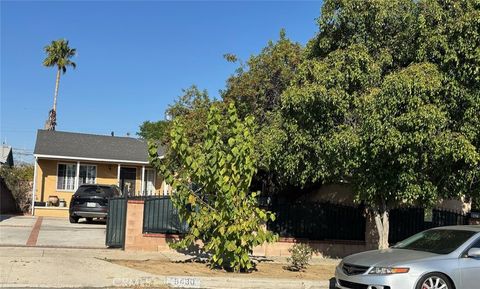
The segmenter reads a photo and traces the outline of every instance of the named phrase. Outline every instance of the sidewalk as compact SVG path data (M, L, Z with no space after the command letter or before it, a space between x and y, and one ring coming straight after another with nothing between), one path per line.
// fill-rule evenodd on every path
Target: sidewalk
M105 260L180 260L188 258L184 255L172 253L168 254L148 252L125 252L120 250L98 249L93 250L79 249L41 248L27 247L0 247L0 288L34 287L39 288L83 288L104 287L137 288L141 287L180 288L253 288L292 289L296 288L325 289L329 288L329 281L298 280L262 278L249 278L244 276L234 277L203 277L184 275L186 276L164 276L152 274L111 263ZM277 263L283 260L276 260Z

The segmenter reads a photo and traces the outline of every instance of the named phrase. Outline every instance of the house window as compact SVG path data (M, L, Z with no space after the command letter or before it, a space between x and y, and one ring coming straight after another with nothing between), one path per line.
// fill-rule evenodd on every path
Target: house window
M58 190L62 190L73 191L75 186L76 166L76 164L58 164L57 177L57 188Z
M155 170L153 169L146 169L145 172L145 181L144 185L145 191L145 195L153 195L155 192Z
M86 184L95 184L96 182L96 166L94 165L80 165L79 180L79 185Z

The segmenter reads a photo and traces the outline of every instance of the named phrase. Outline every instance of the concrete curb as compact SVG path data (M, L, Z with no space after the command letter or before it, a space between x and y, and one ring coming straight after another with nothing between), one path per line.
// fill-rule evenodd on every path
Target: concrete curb
M322 280L306 280L284 279L262 278L223 277L185 276L156 276L154 277L128 278L117 278L113 280L112 285L107 287L103 286L96 287L88 286L88 288L152 288L159 287L164 288L168 285L168 288L186 288L209 289L250 289L254 288L271 289L330 289L330 282ZM58 285L42 284L35 285L29 284L13 284L3 283L1 288L85 288L85 286L70 286L67 284Z
M263 278L219 277L194 277L174 276L165 277L163 284L175 288L191 288L214 289L223 289L227 288L232 289L246 289L251 288L274 289L328 289L330 284L329 281L313 280L278 279L268 278ZM186 284L182 284L182 280L190 280L190 282ZM198 283L194 283L196 278Z

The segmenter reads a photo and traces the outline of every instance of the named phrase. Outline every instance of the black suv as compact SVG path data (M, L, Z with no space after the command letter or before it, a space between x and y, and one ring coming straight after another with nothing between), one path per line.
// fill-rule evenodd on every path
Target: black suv
M70 223L77 223L79 219L85 217L88 223L94 219L92 218L106 218L108 211L108 199L114 197L121 196L122 194L120 189L115 185L84 184L79 187L72 197L71 200L69 209Z

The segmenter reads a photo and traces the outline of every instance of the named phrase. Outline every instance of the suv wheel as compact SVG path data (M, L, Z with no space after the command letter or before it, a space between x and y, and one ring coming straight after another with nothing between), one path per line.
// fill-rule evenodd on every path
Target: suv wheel
M89 217L87 217L86 220L87 223L91 223L93 220L93 218Z
M70 223L78 223L79 217L75 216L70 216L69 219Z

